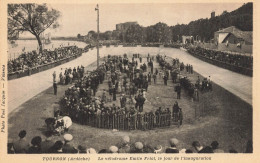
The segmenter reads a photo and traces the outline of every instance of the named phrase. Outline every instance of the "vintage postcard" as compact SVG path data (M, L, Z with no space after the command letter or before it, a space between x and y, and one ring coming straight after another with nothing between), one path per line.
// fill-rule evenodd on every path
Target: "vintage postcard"
M1 0L0 5L1 16L0 35L1 72L0 149L0 162L123 162L171 162L175 161L208 162L257 162L259 149L258 144L259 123L258 98L257 52L256 47L259 33L257 9L260 5L255 1L150 1L56 1L39 1Z

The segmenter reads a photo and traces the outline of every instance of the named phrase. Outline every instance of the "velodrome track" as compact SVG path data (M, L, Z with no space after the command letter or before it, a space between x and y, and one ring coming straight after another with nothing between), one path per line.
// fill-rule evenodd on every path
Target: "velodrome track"
M192 64L195 71L199 73L205 77L211 76L211 80L242 99L244 101L251 105L252 105L252 77L245 76L219 67L209 64L194 57L190 55L186 52L179 49L168 48L146 47L121 47L123 46L116 47L112 46L108 48L106 47L100 48L100 57L107 56L108 54L115 55L121 55L125 53L129 54L130 57L134 53L155 55L159 53L174 58L179 58L181 62L184 62L184 64ZM86 66L96 61L96 48L86 53L82 54L82 56L74 60L64 64L48 70L29 76L9 81L8 82L8 114L20 108L18 107L41 92L52 86L52 74L55 70L58 78L60 71L64 72L64 68L73 68L81 65Z

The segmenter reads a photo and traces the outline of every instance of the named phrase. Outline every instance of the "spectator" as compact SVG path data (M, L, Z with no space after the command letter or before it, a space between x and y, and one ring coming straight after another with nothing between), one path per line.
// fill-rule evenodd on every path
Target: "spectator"
M87 154L96 154L97 153L95 149L94 148L90 148L88 149L87 150Z
M66 153L77 153L77 149L70 144L71 140L72 142L73 136L70 134L65 134L64 136L64 140L65 142L63 146L63 152Z
M143 147L144 147L142 143L141 142L137 142L134 144L134 148L132 152L130 153L143 153Z
M169 142L171 146L172 147L168 147L165 151L165 153L179 153L179 151L176 147L176 145L177 145L179 141L175 138L173 138L169 140Z
M110 146L109 148L109 152L112 153L118 153L118 147L114 146Z
M8 143L7 146L7 150L8 154L15 154L15 152L13 147L13 143Z
M155 72L153 75L154 84L156 84L156 79L157 77ZM156 70L157 70L157 69L156 68Z
M179 111L178 118L180 122L180 126L181 124L182 126L183 116L182 108L179 108Z
M26 139L26 134L27 134L25 130L23 130L19 132L19 140L15 141L13 144L13 146L15 153L26 153L28 150L30 146Z
M211 147L213 151L213 153L224 153L224 150L218 148L219 144L217 141L213 141L211 144Z
M161 145L157 145L154 149L154 152L155 154L162 153L162 146Z
M28 149L28 153L33 154L42 153L41 146L42 138L39 136L35 136L37 137L34 137L31 141L32 146Z
M130 139L129 136L124 136L123 139L123 143L121 147L119 149L119 153L130 153L131 149L129 143L130 143Z
M181 97L181 87L179 83L175 88L175 90L177 93L177 99L180 99Z
M57 95L57 84L55 80L53 84L54 91L54 95Z
M78 153L87 153L87 150L86 145L79 145L78 148Z
M41 147L42 153L48 153L50 149L54 144L54 142L52 140L52 132L51 131L47 131L45 135L46 135L46 137L45 141L42 141L41 143Z
M63 153L63 148L62 150L63 145L62 141L56 141L55 143L50 149L48 153Z
M56 71L54 71L52 75L53 75L53 82L56 82Z
M24 71L24 70L28 69L28 70L37 66L49 63L60 60L60 59L67 58L77 55L81 55L83 51L83 49L81 49L75 46L70 46L66 47L62 47L58 48L53 51L50 51L46 49L45 48L41 54L37 54L37 52L35 51L25 53L21 54L18 58L8 61L8 74L20 71ZM55 79L56 81L56 76Z
M192 145L195 149L197 152L198 153L213 153L213 152L212 148L208 146L204 147L201 145L200 144L198 141L194 141L192 144Z

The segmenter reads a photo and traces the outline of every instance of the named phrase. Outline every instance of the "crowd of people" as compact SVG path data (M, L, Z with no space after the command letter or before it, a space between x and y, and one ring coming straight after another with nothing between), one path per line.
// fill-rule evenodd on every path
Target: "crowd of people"
M195 47L197 48L188 48L188 52L195 55L200 55L210 59L216 60L233 65L245 68L252 69L253 69L253 58L252 56L240 55L232 54L225 52L210 50L199 47Z
M120 142L107 148L98 150L87 146L82 142L77 147L73 145L73 137L69 132L69 126L75 121L84 124L88 124L90 117L99 117L95 123L108 122L105 126L110 127L109 117L115 117L115 115L124 115L130 122L134 119L137 120L134 126L130 125L130 129L136 129L137 125L141 125L141 129L150 129L154 127L159 127L162 123L167 126L174 122L178 121L182 126L183 114L182 109L179 105L177 100L173 105L172 109L160 107L153 112L144 112L143 107L146 100L146 94L153 77L155 85L158 76L164 80L164 84L167 85L168 80L171 76L173 84L176 84L175 91L177 94L177 99L181 99L181 88L188 89L191 96L198 100L198 96L195 91L206 89L212 90L210 78L205 78L201 81L199 75L195 84L191 83L186 76L181 76L181 71L185 71L185 65L176 58L172 60L172 63L166 61L166 56L160 55L156 55L156 60L162 69L153 68L154 57L147 56L147 60L148 64L142 63L142 56L135 54L132 57L132 63L128 58L126 54L122 56L108 56L102 64L97 69L90 72L84 77L85 71L83 66L65 69L66 72L59 74L60 84L67 84L74 83L66 92L60 103L61 110L54 111L54 119L48 119L48 124L53 124L56 126L48 126L52 128L46 131L45 135L47 139L43 140L41 136L33 137L30 143L26 140L26 131L22 130L19 134L18 140L8 144L8 153L85 153L89 154L102 153L223 153L227 152L234 153L238 153L234 148L227 151L221 150L217 141L213 141L209 146L203 146L196 140L190 145L194 148L182 149L177 148L179 142L175 137L169 140L169 147L164 147L160 144L153 146L141 141L131 142L129 136L124 136ZM58 127L63 127L63 140L53 141L53 136L55 132L61 135ZM107 80L108 88L98 92L99 86ZM252 153L252 141L248 141L246 153ZM120 95L120 107L114 104L110 105L107 103L117 101L117 95ZM187 64L186 69L187 73L193 73L193 69L192 65ZM57 83L56 71L52 74L54 84ZM162 115L170 115L170 118L165 117L162 122ZM190 91L192 84L194 92ZM146 122L153 122L151 126ZM139 117L143 118L141 124ZM140 62L138 66L137 58ZM149 121L151 117L153 117L152 121Z
M21 154L26 153L31 154L50 153L63 154L61 153L80 154L96 154L115 153L113 154L120 153L149 153L153 154L166 153L208 153L206 154L215 153L239 153L233 147L228 150L223 150L217 141L213 141L210 145L203 146L199 141L193 141L189 148L179 148L179 140L175 138L169 139L169 146L163 146L160 144L155 145L151 145L148 143L140 141L134 141L136 142L131 141L130 137L126 135L122 137L120 141L116 144L110 146L106 148L100 149L98 150L90 146L87 146L86 143L82 142L79 143L77 147L73 141L73 135L69 134L64 134L63 139L55 141L51 133L46 131L45 136L47 137L43 140L41 136L36 136L32 138L30 142L26 139L27 133L25 130L20 130L17 140L16 140L7 144L8 154ZM253 151L252 140L248 140L245 150L240 153L252 153Z
M185 67L184 63L179 61L177 58L172 60L172 63L165 60L166 56L158 55L156 56L156 60L159 64L162 70L155 69L153 74L153 67L154 57L151 57L148 53L147 60L148 64L142 62L142 56L139 54L133 54L131 63L125 53L123 56L108 56L102 64L95 70L83 77L84 69L78 67L73 69L73 73L71 69L65 71L65 74L77 74L79 72L80 75L71 75L68 81L70 84L73 78L75 80L75 84L66 91L64 98L60 101L63 114L71 117L73 121L99 128L124 129L130 130L131 129L151 129L155 127L168 126L173 122L178 122L181 126L183 118L183 114L182 109L179 105L175 103L172 110L169 108L163 108L159 107L155 112L143 112L143 108L146 100L146 93L150 84L152 84L151 80L154 79L154 84L156 84L157 75L164 80L164 84L166 85L171 75L172 80L176 85L174 90L177 94L177 99L181 99L181 92L182 88L187 91L191 98L197 101L199 100L199 90L204 90L209 87L212 91L211 81L206 78L201 82L199 76L196 83L193 85L187 77L181 75L181 71L184 71ZM103 89L101 94L96 95L99 85L103 83L106 78L108 85L108 89ZM193 66L187 63L186 68L187 73L193 73ZM116 102L118 93L120 96L120 107L108 102ZM121 128L114 123L125 122ZM60 82L63 83L63 78L60 76ZM139 62L139 69L137 59Z
M19 71L23 71L24 70L29 69L42 65L60 60L66 58L73 56L82 54L83 50L84 49L79 48L76 46L65 46L67 47L62 47L56 48L54 51L45 49L41 52L43 53L36 54L38 53L36 51L28 52L21 54L18 58L14 59L8 61L8 72L9 74L12 73Z
M174 90L177 94L177 99L181 99L181 93L183 88L191 98L192 100L199 101L199 90L203 91L206 90L212 90L212 84L210 81L210 76L209 79L205 78L203 79L205 80L201 81L199 75L197 80L196 83L192 83L187 76L183 76L181 72L185 70L185 68L187 73L193 74L193 66L189 64L185 66L183 62L180 62L177 58L172 60L172 64L168 62L165 60L165 56L157 55L156 58L159 64L164 71L163 75L164 83L166 86L170 74L171 77L174 84L175 83L176 84Z
M171 117L175 117L174 121L178 121L177 117L173 115L169 108L159 108L154 112L143 112L143 107L146 100L146 93L148 90L149 84L151 84L152 76L154 76L154 82L157 80L158 68L153 75L152 73L154 57L147 56L148 64L144 63L142 65L142 57L138 54L133 54L131 63L125 53L123 56L108 56L105 60L96 70L92 71L87 75L83 77L81 73L80 78L74 78L75 75L72 75L69 81L75 79L75 84L66 91L64 98L60 101L63 114L71 117L73 121L76 121L82 124L93 125L90 121L95 121L95 127L116 127L112 124L115 120L115 116L123 115L125 123L124 129L150 129L164 125L171 125L168 122ZM103 83L106 78L109 89L103 89L100 95L96 95L99 85ZM107 103L117 101L117 95L120 95L120 106L110 105ZM135 121L142 121L142 124L140 128L136 126ZM81 68L76 69L74 68L73 72L81 72ZM137 58L140 62L139 69L138 66ZM168 117L166 118L158 118L161 116ZM136 117L142 116L141 120ZM61 77L60 79L61 83L63 81Z

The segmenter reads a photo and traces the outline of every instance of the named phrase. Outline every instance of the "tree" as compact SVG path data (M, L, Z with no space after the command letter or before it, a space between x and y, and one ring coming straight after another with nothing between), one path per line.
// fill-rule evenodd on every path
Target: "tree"
M35 36L38 42L39 47L39 51L41 54L42 50L42 44L40 36L41 32L42 34L46 29L51 28L55 29L59 27L58 19L60 16L60 12L47 6L46 4L36 4L28 3L26 4L8 4L8 39L10 39L15 35L19 35L19 33L25 32L29 32Z
M199 19L195 21L191 21L190 23L185 25L186 24L172 26L171 29L174 41L177 41L177 39L184 35L190 35L194 37L196 40L196 37L201 39L200 40L210 41L214 36L214 32L215 32L222 28L226 28L230 26L234 26L244 31L252 31L253 29L253 3L250 2L231 12L223 11L224 12L220 15L210 19L206 18L207 19Z
M137 24L136 24L129 26L129 27L126 31L125 35L126 39L125 37L126 42L134 43L139 42L143 41L142 40L143 34L143 30L141 26Z
M107 31L105 32L104 33L104 39L107 40L111 40L112 38L112 31Z
M88 37L91 39L95 39L93 40L97 39L97 33L94 31L92 30L88 32Z

